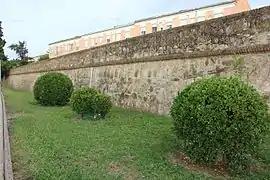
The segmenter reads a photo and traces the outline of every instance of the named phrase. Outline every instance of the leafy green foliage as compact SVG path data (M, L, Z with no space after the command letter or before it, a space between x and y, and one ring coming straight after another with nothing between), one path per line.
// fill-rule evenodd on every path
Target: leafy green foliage
M103 118L105 118L105 117L109 112L112 107L112 104L111 99L108 95L99 93L97 95L96 93L95 100L95 105L94 103L95 107L95 113L99 115Z
M27 64L27 60L30 58L27 56L28 51L26 47L26 42L20 42L19 40L19 44L12 44L9 48L15 51L21 58L20 60L14 60L8 61L8 58L5 56L4 51L4 47L6 43L6 42L3 38L2 40L3 35L2 26L2 21L0 21L0 52L1 70L1 79L5 78L3 77L8 77L10 69L18 66Z
M6 43L6 42L3 38L2 40L3 35L2 26L2 21L0 21L0 60L3 61L7 61L7 58L4 53L4 47Z
M109 96L103 94L96 90L92 88L87 87L83 87L79 89L75 91L74 91L71 97L71 104L72 110L81 115L82 116L87 115L94 116L92 117L100 116L101 118L105 118L105 117L109 112L112 106L111 100Z
M235 77L212 77L210 78L202 79L195 82L186 87L182 92L179 92L177 97L175 98L170 112L174 121L174 128L177 136L183 140L186 153L193 159L201 162L208 163L213 165L218 162L227 163L231 173L241 173L247 170L252 156L256 154L258 147L262 144L265 133L269 128L269 121L268 106L256 89Z
M95 114L95 110L94 105L95 101L95 97L98 93L98 91L94 89L86 87L82 87L82 88L76 90L72 93L70 101L71 103L72 110L83 116L85 114L91 114L91 115Z
M9 74L10 69L15 68L13 67L17 67L21 65L21 61L17 60L13 60L7 61L1 60L1 79L3 79L3 77L7 78Z
M236 76L241 77L243 77L246 69L244 57L242 56L234 56L234 60L232 62L232 67Z
M18 44L12 44L8 47L12 50L15 51L15 52L19 57L22 62L21 61L22 65L24 65L28 63L28 61L29 57L27 56L28 52L28 50L26 46L26 41L19 41Z
M11 68L9 63L6 61L1 60L1 79L3 79L3 77L7 77L9 73L10 68Z
M49 54L44 54L40 56L38 60L39 61L45 60L49 59Z
M66 105L69 101L69 99L73 91L73 86L72 82L69 77L61 73L51 72L50 72L38 78L35 83L33 90L34 96L37 102L42 105L47 106L61 106Z

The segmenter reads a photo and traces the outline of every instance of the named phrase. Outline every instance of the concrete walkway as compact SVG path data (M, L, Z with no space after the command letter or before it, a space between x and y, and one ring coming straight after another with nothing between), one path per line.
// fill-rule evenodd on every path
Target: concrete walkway
M1 116L0 123L0 180L13 180L13 174L11 158L10 145L9 139L8 126L6 112L3 94L1 89L0 96L0 100L1 98L0 105L0 112Z

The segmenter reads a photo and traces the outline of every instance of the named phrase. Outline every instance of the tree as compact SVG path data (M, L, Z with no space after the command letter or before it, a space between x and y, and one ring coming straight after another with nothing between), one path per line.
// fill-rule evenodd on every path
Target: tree
M10 69L16 67L20 66L21 65L21 61L19 60L9 60L7 61L1 60L1 79L6 78L8 77Z
M49 54L47 53L42 55L41 55L38 60L39 61L45 60L49 59Z
M19 57L21 61L21 63L22 65L27 64L29 57L27 56L28 52L28 50L26 46L26 41L19 41L18 44L12 44L8 47L12 50L15 51L15 52Z
M1 79L2 79L7 76L8 72L9 72L8 61L1 60Z
M7 58L4 53L4 49L3 49L5 45L6 42L3 38L2 40L3 34L2 28L1 24L2 26L2 21L0 21L0 60L5 61L7 61Z

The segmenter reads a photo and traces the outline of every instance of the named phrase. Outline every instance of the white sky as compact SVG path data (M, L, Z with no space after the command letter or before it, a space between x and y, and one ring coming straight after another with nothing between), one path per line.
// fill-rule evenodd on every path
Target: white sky
M4 36L7 42L5 49L7 54L11 58L15 58L14 52L7 50L7 46L16 42L26 40L30 56L36 56L45 53L48 49L48 44L59 40L111 27L115 25L130 23L137 19L145 18L150 16L177 11L184 9L194 8L215 3L222 2L219 0L190 0L186 1L182 0L0 0L0 21L3 21L2 26L3 26ZM256 8L260 6L265 6L270 4L270 0L248 0L252 8Z

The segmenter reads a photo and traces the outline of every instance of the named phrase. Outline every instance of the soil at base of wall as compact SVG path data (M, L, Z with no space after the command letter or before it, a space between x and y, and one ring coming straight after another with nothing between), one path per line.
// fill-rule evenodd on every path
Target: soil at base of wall
M168 157L169 162L175 165L179 165L184 167L183 168L190 172L197 173L201 173L211 177L215 179L230 179L230 177L228 171L228 167L226 163L222 163L222 162L213 167L208 166L194 161L189 158L182 150L179 150L179 151L172 153L169 154ZM252 164L250 168L249 167L249 172L261 172L270 171L270 164L258 163L256 164Z

